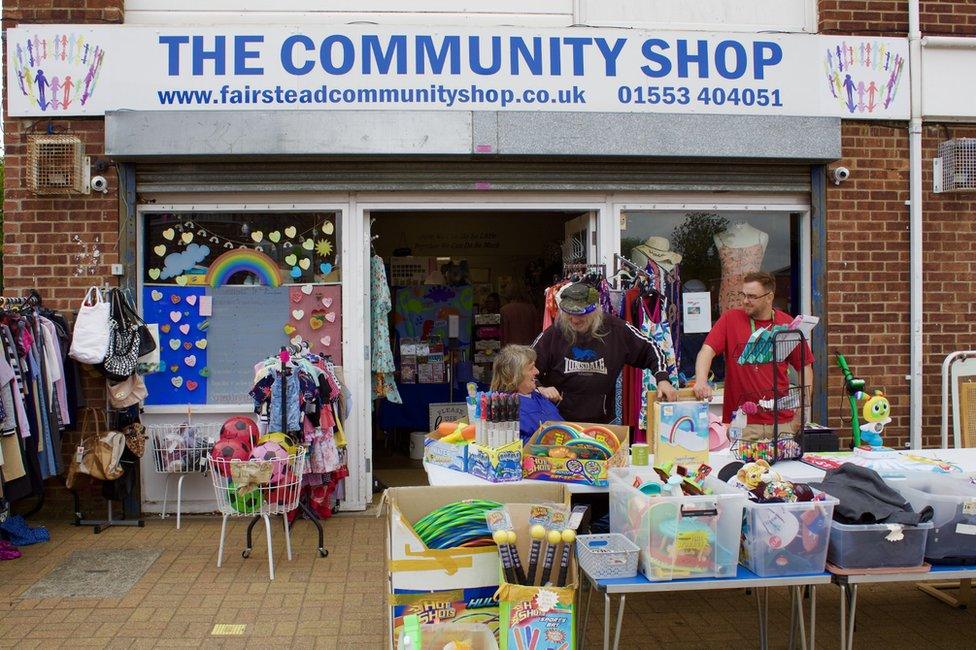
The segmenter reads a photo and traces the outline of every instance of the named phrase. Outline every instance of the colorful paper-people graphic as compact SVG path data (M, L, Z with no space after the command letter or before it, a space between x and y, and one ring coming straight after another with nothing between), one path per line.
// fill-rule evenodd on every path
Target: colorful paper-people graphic
M41 38L36 34L15 44L13 50L16 54L13 67L16 74L18 89L31 103L44 111L64 111L73 106L88 104L94 94L104 60L105 51L93 42L88 42L84 35L61 33L52 38Z
M848 113L873 113L890 107L896 97L902 74L905 59L900 54L894 53L885 45L866 40L855 44L844 41L825 50L824 65L831 96L841 103ZM877 75L880 71L884 76Z

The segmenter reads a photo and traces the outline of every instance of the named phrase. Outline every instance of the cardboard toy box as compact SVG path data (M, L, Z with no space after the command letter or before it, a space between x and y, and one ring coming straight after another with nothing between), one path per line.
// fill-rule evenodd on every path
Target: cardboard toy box
M502 503L569 503L569 497L563 485L520 483L508 485L403 487L388 489L384 496L387 526L386 552L389 585L388 636L390 649L398 637L403 615L422 612L425 621L490 622L498 616L497 604L487 601L499 586L500 564L496 546L439 550L427 548L414 531L413 524L434 510L450 503L475 499L486 499Z
M584 423L572 423L583 429L591 427L601 427L610 431L618 438L619 447L609 460L579 459L571 449L562 445L550 445L530 444L532 439L523 448L522 461L523 477L527 479L579 483L601 487L608 486L608 469L612 467L625 467L629 465L629 428L624 426ZM540 427L537 434L551 425L564 423L554 422L545 422Z
M430 464L443 467L465 473L468 469L469 444L456 444L441 442L442 438L450 434L439 434L436 430L427 434L424 444L424 462Z
M556 650L576 647L575 635L576 625L576 598L579 580L575 550L570 552L566 585L561 587L556 586L563 546L561 542L556 548L556 553L549 586L529 586L510 584L503 580L499 590L499 650L516 650L533 648L537 650ZM529 505L517 504L507 507L512 516L517 539L516 545L523 565L527 566L532 542L529 532ZM541 559L536 580L541 582L542 566ZM547 545L543 544L540 556L544 556Z
M467 471L474 476L495 483L522 481L522 444L520 439L501 447L494 448L473 443L469 444Z

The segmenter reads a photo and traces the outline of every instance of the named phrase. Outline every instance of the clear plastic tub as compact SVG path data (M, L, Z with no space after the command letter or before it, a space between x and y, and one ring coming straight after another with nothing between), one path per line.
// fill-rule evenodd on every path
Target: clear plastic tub
M638 570L639 548L625 536L619 533L579 535L576 542L577 556L580 567L593 579L627 578L636 576Z
M934 512L932 520L933 527L928 533L925 558L933 564L976 564L976 486L967 479L931 474L920 474L901 479L886 479L889 485L900 492L911 504L914 510L918 511L926 507L932 507Z
M422 648L405 645L403 632L401 631L397 645L398 650L440 650L452 642L459 644L467 643L466 647L472 650L498 650L498 646L495 636L489 627L484 624L440 623L421 626Z
M838 502L835 497L826 496L825 500L793 503L766 503L746 502L743 523L740 562L754 573L762 577L823 573L825 566L833 511Z
M650 468L612 468L609 473L611 531L623 534L640 548L640 570L651 581L706 577L731 577L735 575L738 561L742 515L747 498L744 493L713 477L708 477L704 485L714 493L701 496L648 496L635 487L635 481L660 484L657 474Z
M931 523L924 523L917 526L903 526L892 524L848 525L834 521L831 526L827 560L835 566L848 569L865 568L908 567L920 566L923 562L927 534L933 527Z

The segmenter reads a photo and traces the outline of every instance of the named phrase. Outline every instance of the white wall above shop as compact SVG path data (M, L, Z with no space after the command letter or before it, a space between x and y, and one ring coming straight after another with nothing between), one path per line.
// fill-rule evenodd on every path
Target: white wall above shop
M976 95L970 90L976 86L976 38L954 38L945 40L933 39L923 41L922 58L922 109L924 118L957 121L971 121L976 119Z
M558 0L500 0L490 3L474 0L325 0L128 0L125 4L125 23L136 25L166 25L301 24L354 23L489 26L537 26L560 27L576 25L654 29L748 32L817 32L817 0L695 0Z

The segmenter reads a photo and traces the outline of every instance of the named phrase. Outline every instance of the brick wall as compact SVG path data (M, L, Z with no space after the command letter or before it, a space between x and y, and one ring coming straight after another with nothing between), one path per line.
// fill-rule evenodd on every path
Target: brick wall
M856 34L902 36L908 33L908 0L820 0L819 5L819 31L826 34ZM976 3L971 0L931 0L920 2L920 25L922 34L967 36L976 33Z

